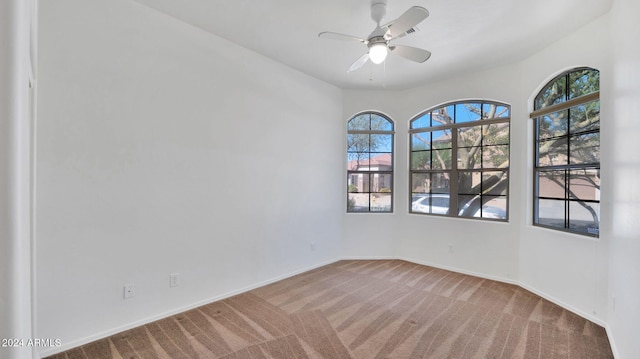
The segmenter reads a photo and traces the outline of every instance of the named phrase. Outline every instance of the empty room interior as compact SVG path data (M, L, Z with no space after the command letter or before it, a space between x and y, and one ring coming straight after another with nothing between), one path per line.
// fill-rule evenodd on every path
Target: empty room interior
M640 358L640 179L640 151L634 146L640 140L640 4L637 0L543 1L403 0L251 1L161 0L9 0L0 5L1 78L0 241L0 358L71 358L74 349L91 358L87 344L102 342L114 358L125 357L115 337L180 315L203 312L202 306L223 304L266 339L265 325L233 306L252 297L263 306L277 305L291 325L286 345L294 354L277 354L265 339L251 347L265 357L331 357L320 342L294 328L329 328L336 357L416 357L488 357L544 357L545 350L558 358L591 357ZM500 315L520 317L516 297L536 298L510 350L508 334L504 344L477 343L443 324L412 318L411 313L429 298L447 313L458 304L461 309L446 320L452 324L464 310L485 315L478 328L491 316L481 310L493 287L512 294ZM534 333L532 324L548 304L557 306L559 331L582 319L578 334L590 337L600 328L610 354L600 356L570 338L566 347L529 349L535 334L544 339L544 324ZM375 301L386 297L396 307L412 299L417 289L431 290L386 327L359 341L354 328L371 326L382 315ZM309 292L348 274L361 278L350 283L371 298L331 283L337 297ZM241 337L231 336L220 353L207 355L205 343L194 347L200 357L230 358ZM148 334L157 357L174 357L158 338ZM406 323L419 326L391 349L387 348ZM212 309L207 326L222 328L226 325ZM300 286L286 297L284 282ZM461 342L473 352L451 351ZM184 337L198 338L182 323ZM386 58L373 58L381 47ZM303 318L320 323L306 327ZM294 303L307 292L307 302Z

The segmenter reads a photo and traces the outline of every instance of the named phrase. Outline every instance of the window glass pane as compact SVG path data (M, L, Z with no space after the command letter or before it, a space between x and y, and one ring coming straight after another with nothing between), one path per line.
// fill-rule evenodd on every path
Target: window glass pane
M419 133L415 133L411 135L411 150L414 151L430 149L431 147L431 132L423 132Z
M538 142L538 166L542 167L545 166L568 165L568 161L567 150L568 152L567 143L567 138L560 138Z
M374 134L370 136L370 144L371 152L392 152L393 146L393 135L389 134L389 135Z
M432 194L430 197L431 202L431 206L430 213L439 214L448 214L449 210L450 202L448 194Z
M473 146L477 146L481 144L482 136L482 126L473 126L471 127L463 127L458 129L458 146L466 146L468 147Z
M431 151L417 151L411 153L411 170L426 170L431 169Z
M589 131L598 130L600 126L600 111L599 100L598 100L570 108L570 131L572 134Z
M506 195L508 188L508 177L506 171L486 171L482 173L482 191L483 195Z
M411 210L412 212L425 213L430 213L430 198L429 194L423 194L417 195L417 194L412 196Z
M464 103L460 104L455 104L455 122L458 123L471 122L479 120L481 117L481 113L482 109L481 104L477 103Z
M360 185L361 186L362 186L359 181L361 181L361 175L356 173L349 173L347 183L348 187L347 189L349 193L357 193Z
M393 131L393 123L385 118L379 115L375 114L371 114L371 130L376 131Z
M562 136L566 136L568 129L568 109L563 111L556 112L546 115L542 116L537 119L538 127L538 139L544 139Z
M411 207L412 212L426 213L446 215L449 211L449 194L423 194L425 195L415 196L414 195Z
M507 106L503 106L495 104L487 104L486 102L483 106L483 119L506 118L510 117L510 108Z
M451 134L452 133L448 130L444 131L436 131L432 132L432 146L435 148L452 148Z
M482 178L482 173L479 171L460 171L458 178L458 194L479 194L481 190L480 185Z
M391 211L391 193L371 193L371 211L376 212L380 212L382 211L387 212Z
M347 139L347 151L352 152L370 152L370 138L368 134L348 134Z
M482 145L497 145L499 144L504 145L509 145L509 123L500 123L496 124L487 125L483 126L483 132Z
M570 198L582 200L599 201L600 199L600 171L596 169L583 169L579 170L573 170L569 171L569 182Z
M371 185L371 192L386 193L391 193L392 183L392 175L389 173L378 173L370 175Z
M453 124L454 106L452 106L442 108L432 111L432 126L436 126L449 125Z
M431 173L429 185L429 190L433 193L446 194L450 194L450 173L446 172L437 172L435 173Z
M600 133L591 133L570 137L570 152L571 156L570 161L571 164L594 164L599 163L600 159L599 145L600 141Z
M348 162L347 167L349 171L368 171L370 167L369 156L371 155L368 153L359 153L347 152L347 158Z
M366 131L370 130L370 115L368 114L363 114L355 117L348 121L348 122L347 126L348 130L362 130Z
M589 203L574 201L569 201L569 228L586 233L595 234L599 234L600 208L600 203Z
M451 169L451 153L452 153L451 149L444 149L440 150L432 151L432 162L431 164L433 169Z
M448 120L450 124L455 123L455 105L451 105L444 107L444 112L448 118Z
M369 171L392 171L393 169L392 157L392 153L384 153L380 154L374 154L370 159L370 164Z
M458 169L466 169L481 168L483 164L481 160L482 152L482 147L463 147L457 149L458 157L457 161Z
M431 173L414 173L411 177L411 184L412 194L428 193L430 190L430 182L431 184L430 177Z
M367 173L348 173L348 192L357 192L359 193L370 192L370 175Z
M506 196L486 196L482 199L484 203L481 210L481 218L503 219L507 219L507 201Z
M482 168L504 168L509 166L509 145L499 145L497 146L486 146L481 149L483 150L482 157Z
M461 217L479 217L480 215L481 199L481 195L459 195L458 198L458 215Z
M552 171L540 171L538 175L538 197L565 199L565 170Z
M599 91L599 71L591 69L582 69L580 70L574 71L569 74L569 97L570 99L588 94Z
M555 104L564 102L566 99L566 76L562 76L556 80L543 89L535 99L535 108L536 110L544 108Z
M538 199L538 209L537 224L561 228L565 228L564 222L565 212L565 200L560 200Z
M463 217L485 218L498 219L507 219L507 214L506 205L507 201L505 196L478 196L467 195L463 196L459 196L459 215Z
M369 212L369 193L348 193L347 211L352 212Z
M414 129L426 128L431 127L431 114L432 113L428 112L411 121L411 128Z

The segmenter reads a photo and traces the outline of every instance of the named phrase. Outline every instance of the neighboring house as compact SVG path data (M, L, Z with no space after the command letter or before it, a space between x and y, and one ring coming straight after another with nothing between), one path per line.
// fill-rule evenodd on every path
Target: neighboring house
M355 186L358 188L358 192L381 192L382 189L391 189L392 183L387 183L391 177L380 174L379 172L392 171L393 167L391 154L385 153L370 158L353 160L348 162L348 169L349 173L348 182L349 187ZM366 172L378 172L371 174ZM366 180L371 176L369 181Z

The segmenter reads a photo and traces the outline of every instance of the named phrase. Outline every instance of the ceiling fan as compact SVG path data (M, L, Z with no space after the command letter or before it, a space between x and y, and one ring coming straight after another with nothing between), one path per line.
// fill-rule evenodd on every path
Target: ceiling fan
M371 16L377 25L373 32L365 39L354 36L328 31L319 33L319 38L343 40L363 43L368 47L369 51L356 60L349 68L346 72L351 72L360 68L369 60L375 64L383 63L388 53L391 52L405 58L415 62L422 63L429 59L431 55L430 51L414 47L402 45L394 45L389 43L394 39L399 38L416 31L415 26L429 16L429 12L425 8L418 6L414 6L410 8L397 19L389 23L380 26L380 24L386 13L386 0L372 0L371 5Z

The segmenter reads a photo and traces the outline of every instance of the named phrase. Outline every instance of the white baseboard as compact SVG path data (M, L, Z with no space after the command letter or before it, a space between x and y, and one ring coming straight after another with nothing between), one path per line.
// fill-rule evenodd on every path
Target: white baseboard
M608 324L604 325L610 345L614 358L615 359L616 359L620 358L619 353L615 344L615 341L612 339L614 338L610 328Z
M237 295L241 294L260 287L277 282L314 269L334 263L340 260L339 258L318 263L312 266L300 269L293 272L275 277L255 284L200 301L149 317L118 327L83 338L72 342L66 343L59 347L49 348L38 353L39 357L41 358L57 354L89 343L106 338L113 335L165 318L205 305Z
M398 258L391 256L345 256L340 258L340 260L393 260L398 259Z
M399 257L394 259L402 260L421 265L429 266L462 274L470 275L476 277L482 278L515 285L520 285L520 283L510 278L499 277L462 269L428 262L414 259L410 258L405 258Z

